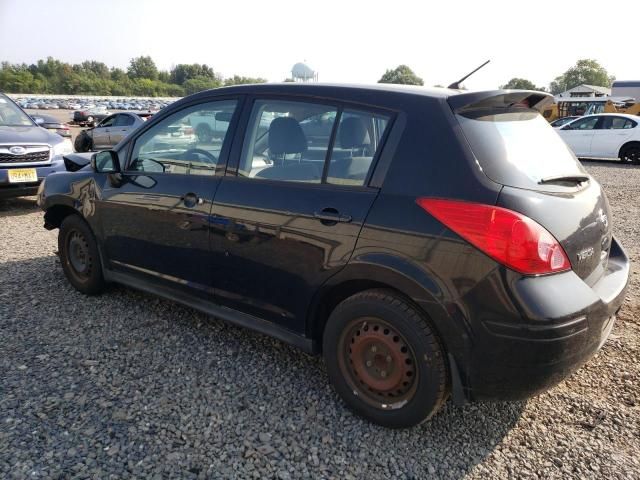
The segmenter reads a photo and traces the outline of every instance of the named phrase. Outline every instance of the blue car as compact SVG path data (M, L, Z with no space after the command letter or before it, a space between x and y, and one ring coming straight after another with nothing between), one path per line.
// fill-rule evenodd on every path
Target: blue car
M59 171L66 171L62 156L73 151L70 141L37 125L21 108L5 95L0 93L0 197L10 197L30 195L35 195L39 184L49 174Z

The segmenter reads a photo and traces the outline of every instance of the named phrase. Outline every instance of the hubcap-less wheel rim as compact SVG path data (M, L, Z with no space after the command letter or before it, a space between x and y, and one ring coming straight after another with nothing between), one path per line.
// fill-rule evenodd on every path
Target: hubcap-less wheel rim
M414 397L417 385L417 365L414 353L402 335L389 323L377 318L367 317L354 320L345 329L340 338L340 351L339 365L343 375L356 395L369 404L377 408L385 410L400 408Z
M89 251L89 247L84 236L80 232L73 230L68 234L67 251L68 261L75 274L82 279L85 279L89 277L91 269L91 259Z

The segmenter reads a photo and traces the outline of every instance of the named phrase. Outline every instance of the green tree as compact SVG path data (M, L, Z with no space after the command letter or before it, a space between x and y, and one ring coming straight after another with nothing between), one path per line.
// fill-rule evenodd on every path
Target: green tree
M205 77L211 79L220 79L218 75L214 72L212 68L205 64L179 64L174 66L169 73L171 83L182 85L188 80L200 77Z
M554 95L583 84L606 87L610 87L616 77L609 74L606 69L593 59L582 59L577 61L575 65L571 67L563 74L555 78L550 85L550 90Z
M188 80L184 82L182 86L186 95L188 95L199 92L205 90L221 87L222 83L219 79L212 79L204 76L200 76Z
M392 70L386 70L385 72L378 82L379 83L405 84L410 85L424 85L422 78L418 77L407 65L400 65Z
M147 79L156 80L158 77L158 70L154 62L150 56L141 56L130 59L130 64L127 71L128 75L131 79Z
M232 77L226 78L224 81L224 85L227 86L245 84L266 83L268 80L260 77L255 78L253 77L248 77L236 75Z
M542 90L537 87L534 83L527 79L522 78L514 77L505 84L499 87L501 89L511 89L534 90Z

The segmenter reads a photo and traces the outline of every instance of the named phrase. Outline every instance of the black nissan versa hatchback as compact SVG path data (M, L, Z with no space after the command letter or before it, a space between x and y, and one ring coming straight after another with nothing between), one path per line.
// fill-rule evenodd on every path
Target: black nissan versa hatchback
M90 163L77 171L49 176L38 191L46 229L59 228L59 256L68 281L83 294L98 294L109 281L150 292L324 355L328 374L337 392L355 412L388 427L408 427L430 418L451 394L455 402L526 398L559 382L592 356L606 340L624 298L630 262L613 235L609 205L601 188L537 111L552 98L541 92L501 90L467 93L456 90L382 86L365 87L312 84L265 84L223 88L191 95L163 110L113 149L94 154ZM214 134L203 139L193 133L204 122Z

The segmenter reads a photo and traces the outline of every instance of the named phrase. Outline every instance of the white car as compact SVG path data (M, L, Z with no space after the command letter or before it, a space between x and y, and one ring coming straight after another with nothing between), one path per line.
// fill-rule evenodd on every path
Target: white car
M604 114L587 115L579 118L561 127L556 130L578 158L619 159L624 162L631 162L635 164L640 164L640 117L626 114Z

